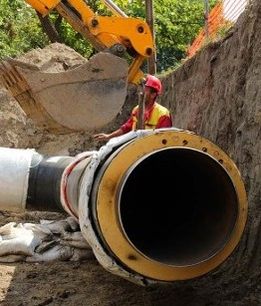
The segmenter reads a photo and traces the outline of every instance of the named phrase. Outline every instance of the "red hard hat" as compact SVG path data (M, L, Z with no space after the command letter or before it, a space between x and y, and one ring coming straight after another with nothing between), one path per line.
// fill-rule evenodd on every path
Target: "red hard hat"
M155 89L156 90L158 94L160 94L162 90L162 85L160 80L156 77L151 75L147 75L145 86L147 86Z

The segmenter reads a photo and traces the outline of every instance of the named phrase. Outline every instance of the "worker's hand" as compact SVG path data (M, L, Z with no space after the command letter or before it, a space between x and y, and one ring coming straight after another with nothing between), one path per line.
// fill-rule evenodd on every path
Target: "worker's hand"
M100 141L109 140L110 138L110 134L100 133L95 135L92 137L96 140Z

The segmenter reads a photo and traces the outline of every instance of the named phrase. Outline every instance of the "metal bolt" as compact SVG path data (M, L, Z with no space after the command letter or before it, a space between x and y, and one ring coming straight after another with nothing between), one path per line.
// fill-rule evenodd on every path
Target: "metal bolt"
M139 26L137 29L139 33L143 33L144 31L144 30L143 26Z
M147 48L146 51L146 53L149 57L152 53L152 49L151 48Z
M97 19L93 19L91 22L92 27L96 27L99 23Z
M137 257L135 255L129 254L128 257L129 260L137 260Z
M162 144L165 144L163 145L167 144L167 140L165 139L163 139L162 142Z

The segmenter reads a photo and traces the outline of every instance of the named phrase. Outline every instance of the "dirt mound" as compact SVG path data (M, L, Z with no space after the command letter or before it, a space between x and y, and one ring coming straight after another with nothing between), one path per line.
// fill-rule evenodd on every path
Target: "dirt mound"
M79 66L87 62L87 60L74 50L66 45L55 43L48 46L43 49L40 48L32 50L21 56L18 59L26 63L35 65L43 71L46 72L62 72Z
M82 151L95 149L102 144L93 141L92 136L96 131L67 133L66 135L57 135L35 125L32 120L28 118L15 100L9 95L5 89L0 88L0 116L1 120L0 127L0 146L22 148L26 148L30 147L34 148L41 153L51 155L74 155ZM41 49L35 49L18 58L19 60L29 64L35 65L45 72L63 72L80 66L88 61L72 49L62 44L56 43ZM114 119L103 131L111 131L118 127L128 115L135 102L135 88L131 86L128 90L128 95L123 108L125 110Z
M27 118L22 110L14 99L10 97L5 89L0 88L0 146L21 148L32 147L38 146L41 140L43 132L36 128L32 121Z
M93 142L91 135L93 134L80 132L76 133L70 133L66 135L57 135L49 132L36 126L31 119L27 117L17 102L9 95L5 89L0 88L0 146L8 147L25 148L29 147L34 148L41 153L52 155L56 154L65 155L73 155L82 151L94 148L98 144ZM72 49L62 44L55 43L43 49L39 49L33 50L18 58L23 62L35 65L43 71L48 72L62 72L80 65L88 61Z

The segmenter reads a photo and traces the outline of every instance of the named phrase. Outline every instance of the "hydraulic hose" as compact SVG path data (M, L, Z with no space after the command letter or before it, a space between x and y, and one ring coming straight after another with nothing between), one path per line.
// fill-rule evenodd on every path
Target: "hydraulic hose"
M97 259L107 270L137 283L144 284L159 281L173 281L193 278L209 272L221 264L233 251L241 238L247 217L247 200L244 185L238 170L232 160L219 148L209 141L188 131L173 129L133 132L112 140L98 151L84 153L74 158L58 157L52 159L54 167L43 158L38 164L39 169L29 170L28 190L26 206L38 208L40 202L44 208L50 208L50 204L57 207L62 207L79 221L82 233L92 248ZM48 193L42 191L43 185L48 186Z

